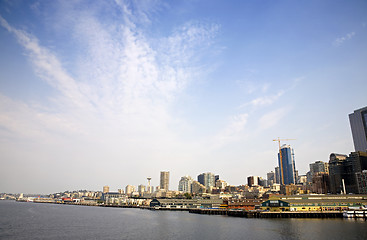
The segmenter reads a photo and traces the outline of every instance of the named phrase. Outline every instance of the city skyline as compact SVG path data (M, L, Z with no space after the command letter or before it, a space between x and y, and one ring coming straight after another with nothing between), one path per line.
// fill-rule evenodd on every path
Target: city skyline
M328 161L330 153L350 154L354 148L348 116L355 110L366 107L365 89L367 72L367 5L365 1L342 2L328 1L280 2L190 1L170 3L162 1L79 1L75 2L53 1L4 1L0 0L0 143L1 168L0 192L48 193L68 189L101 189L106 184L112 189L120 189L128 185L146 185L146 178L151 177L152 186L160 185L159 173L163 168L170 172L171 189L176 189L180 178L186 175L195 176L204 172L216 173L231 185L246 184L248 176L264 176L278 165L278 146L271 140L277 138L295 138L291 143L296 155L296 167L300 174L306 174L310 163L317 161Z

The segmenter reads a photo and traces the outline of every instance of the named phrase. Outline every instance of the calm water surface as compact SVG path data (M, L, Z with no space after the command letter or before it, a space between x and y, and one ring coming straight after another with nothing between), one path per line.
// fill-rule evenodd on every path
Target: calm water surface
M0 239L198 239L202 240L209 239L270 239L274 240L287 239L310 239L314 240L321 239L367 239L367 221L362 221L335 219L252 219L205 215L191 214L187 212L155 211L135 209L91 207L83 206L17 202L11 201L0 201Z

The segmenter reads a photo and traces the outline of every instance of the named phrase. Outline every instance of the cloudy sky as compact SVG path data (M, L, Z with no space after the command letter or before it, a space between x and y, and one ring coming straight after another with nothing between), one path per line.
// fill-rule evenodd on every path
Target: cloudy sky
M159 171L167 170L171 172L170 187L176 190L180 176L189 175L195 178L199 173L211 171L233 185L245 184L248 175L264 176L277 165L278 144L272 140L278 137L297 139L287 142L295 149L296 167L302 175L308 171L310 163L318 160L327 161L330 153L335 152L347 154L354 150L348 118L348 114L367 105L367 1L214 1L210 0L166 1L40 1L0 0L0 192L48 193L79 189L102 190L103 185L109 185L112 191L131 185L147 184L146 177L150 176L154 186L159 185Z

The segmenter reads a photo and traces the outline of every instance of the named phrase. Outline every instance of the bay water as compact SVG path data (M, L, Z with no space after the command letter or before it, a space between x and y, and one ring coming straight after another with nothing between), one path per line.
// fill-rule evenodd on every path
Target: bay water
M274 240L289 239L310 239L314 240L321 239L367 239L367 222L363 220L333 219L252 219L220 216L192 214L185 211L157 211L140 209L120 208L111 208L87 206L35 203L8 201L0 201L0 239L106 239L198 239L202 240L211 239L270 239Z

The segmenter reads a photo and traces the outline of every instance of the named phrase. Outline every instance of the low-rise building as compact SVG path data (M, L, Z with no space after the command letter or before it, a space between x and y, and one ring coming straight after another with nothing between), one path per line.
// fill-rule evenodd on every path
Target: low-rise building
M350 207L359 207L363 206L367 204L367 195L359 195L350 194L346 195L305 195L283 196L279 196L271 198L261 204L261 209L268 211L341 211L346 210Z
M174 208L220 208L223 204L223 200L221 199L153 199L150 203L150 207Z

